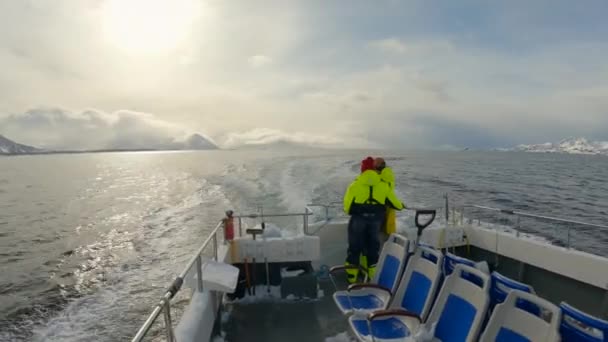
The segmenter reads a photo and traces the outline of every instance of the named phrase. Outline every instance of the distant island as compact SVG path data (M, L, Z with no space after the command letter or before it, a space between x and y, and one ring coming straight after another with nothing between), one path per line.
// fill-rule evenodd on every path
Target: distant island
M556 143L552 143L550 142L546 143L526 145L522 144L512 148L500 149L496 149L499 151L512 151L538 153L555 153L578 154L600 155L604 155L608 156L608 141L593 141L591 142L584 138L569 138Z
M26 154L43 153L46 151L34 147L22 144L17 143L7 138L0 134L0 154L8 155L21 154Z
M102 149L82 150L58 149L59 150L43 149L18 143L5 137L0 134L0 155L54 154L59 153L67 153L71 154L82 153L120 152L153 151L172 151L195 150L213 150L219 148L214 143L199 134L193 134L183 141L175 141L150 147L131 147L127 148L115 147Z
M217 145L200 134L192 134L187 139L161 143L151 146L131 146L127 147L115 146L106 148L77 150L73 149L44 149L19 143L0 135L0 155L64 154L115 152L163 151L208 150L220 149ZM584 138L568 138L556 143L522 144L509 148L497 148L493 151L506 152L553 153L599 155L608 156L608 141L589 141ZM249 143L233 146L227 146L228 150L237 149L275 149L279 148L288 149L313 147L308 144L279 139L276 141ZM482 151L485 149L473 149L466 147L459 151Z

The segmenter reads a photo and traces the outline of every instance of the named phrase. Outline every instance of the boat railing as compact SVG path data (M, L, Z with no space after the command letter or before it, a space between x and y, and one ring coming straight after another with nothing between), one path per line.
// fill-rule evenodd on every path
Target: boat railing
M517 210L497 208L483 205L469 204L471 205L456 206L449 209L452 220L451 222L453 225L458 224L462 225L466 222L471 225L477 220L477 225L482 226L482 217L473 218L472 214L472 210L479 210L517 217L514 228L517 235L519 235L519 231L521 227L521 218L530 218L560 224L555 226L556 228L563 227L566 231L565 247L570 248L571 246L571 241L572 231L575 226L593 228L608 231L608 225L605 225L574 220L531 213Z
M572 240L572 232L575 227L586 227L608 231L608 225L605 225L555 217L546 215L542 215L516 210L495 208L488 206L472 204L462 205L450 205L449 195L446 193L443 197L445 201L445 205L438 209L444 213L444 222L454 225L459 224L461 225L467 222L472 225L476 220L478 225L482 225L482 217L474 218L469 214L473 214L472 209L508 215L516 217L516 221L514 227L516 235L519 235L521 226L521 218L529 218L556 223L563 225L567 236L564 243L566 248L571 248ZM324 209L325 221L332 219L330 215L330 209L339 207L343 204L340 202L330 202L328 203L314 203L308 204L308 207L319 207ZM407 208L411 210L417 210L414 208Z
M311 211L314 211L310 208L318 207L319 208L323 208L324 210L325 217L325 221L329 221L331 219L330 214L330 209L332 209L340 207L343 205L342 202L336 201L334 202L322 203L318 203L314 202L314 203L307 204L307 209Z
M193 257L189 261L162 296L159 302L154 308L152 312L134 336L131 341L136 342L142 341L162 313L164 317L165 331L167 341L171 342L175 342L175 337L172 323L171 310L171 300L180 290L187 274L196 266L197 272L197 291L203 292L203 281L202 283L203 269L202 264L203 258L203 254L212 243L213 249L213 260L218 260L218 232L223 226L221 220L210 233Z
M313 210L309 208L316 207L324 208L325 218L326 221L333 219L334 217L330 216L329 213L330 209L339 208L341 209L343 204L342 202L331 202L327 203L315 203L307 204L307 206L312 213ZM426 207L422 208L414 207L408 207L403 210L407 211L411 211L432 210L443 210L444 207L437 208L433 207ZM340 210L340 216L348 216L346 215Z
M302 226L304 234L308 235L312 235L309 231L309 216L313 216L313 211L308 207L306 207L303 213L282 213L264 214L262 210L260 213L250 214L246 214L234 215L233 218L237 219L238 228L239 232L239 236L243 236L244 219L260 219L263 223L266 218L296 217L302 217Z
M164 318L164 329L167 342L176 342L173 326L173 322L171 314L171 301L181 289L187 274L191 274L196 266L197 282L196 292L203 292L203 256L210 246L212 247L212 259L218 262L219 239L217 234L224 229L224 220L221 220L209 234L202 244L183 269L165 292L143 324L132 339L131 342L139 342L143 340L162 314ZM304 233L310 235L308 231L308 216L313 214L307 207L303 213L265 214L261 213L257 214L249 214L237 215L231 216L238 221L238 232L239 236L243 236L244 219L261 219L263 223L266 218L291 217L302 216Z

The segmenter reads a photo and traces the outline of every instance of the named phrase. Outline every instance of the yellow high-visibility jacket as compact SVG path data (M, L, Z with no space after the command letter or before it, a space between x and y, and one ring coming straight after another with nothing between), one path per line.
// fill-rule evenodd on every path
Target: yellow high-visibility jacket
M393 172L391 168L387 167L386 167L381 171L380 175L381 181L382 181L388 184L390 189L394 191L395 185L395 177Z
M357 179L350 184L344 196L344 212L350 215L359 214L374 214L372 213L384 214L387 206L400 210L404 208L403 204L397 197L394 192L387 183L381 181L380 175L376 172L372 170L368 170L359 175Z

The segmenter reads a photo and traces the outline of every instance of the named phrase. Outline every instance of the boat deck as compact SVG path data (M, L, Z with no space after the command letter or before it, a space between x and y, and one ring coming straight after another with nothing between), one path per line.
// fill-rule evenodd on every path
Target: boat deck
M334 288L332 283L328 280L319 284L325 294L322 298L312 301L301 301L269 302L246 304L236 304L232 305L228 321L223 325L223 329L226 333L225 339L232 342L283 341L298 342L323 341L328 337L334 336L347 330L348 326L347 320L337 308L332 298Z
M229 317L221 329L226 332L225 340L231 342L282 341L296 342L303 341L324 341L328 338L341 334L349 330L348 320L336 307L332 296L335 291L333 283L328 279L319 278L319 286L323 293L323 297L316 300L302 301L290 301L278 299L274 301L237 303L231 305ZM571 278L555 273L473 246L457 247L451 251L456 254L477 261L487 261L492 271L496 270L509 277L533 286L537 295L547 299L558 305L563 301L570 303L584 311L601 318L607 318L608 294L605 289L595 287ZM337 224L319 232L321 247L321 259L319 263L313 263L313 267L317 270L321 267L343 264L346 251L346 226ZM347 285L345 274L336 277L338 290L346 289Z
M227 321L222 325L222 330L226 333L225 340L232 342L283 341L296 342L323 341L327 338L348 331L348 323L346 318L338 309L333 300L334 286L330 279L320 278L318 284L323 296L315 300L282 300L278 298L274 300L249 303L235 303L229 305L229 313ZM328 267L343 264L347 247L346 230L344 225L337 225L331 229L323 229L318 232L320 239L322 253L320 262L312 265L317 270L323 265ZM338 274L335 278L337 289L344 289L348 286L345 274Z

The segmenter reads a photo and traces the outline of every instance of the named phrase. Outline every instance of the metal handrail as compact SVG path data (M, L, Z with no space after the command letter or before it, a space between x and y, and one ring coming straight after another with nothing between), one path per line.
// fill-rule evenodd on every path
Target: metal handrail
M310 212L305 212L303 213L295 213L275 214L245 214L235 215L232 217L237 218L249 218L253 219L258 218L281 217L291 217L307 215L308 216L313 214Z
M329 210L330 208L334 208L340 206L342 206L342 202L341 202L335 201L337 202L321 203L313 203L307 204L307 209L308 209L312 212L312 211L313 210L308 208L311 207L320 207L324 208L325 212L325 220L328 221L329 219Z
M213 241L213 257L216 262L218 259L218 242L217 233L223 226L223 221L220 221L214 229L210 233L196 253L189 261L164 294L161 299L130 342L138 342L142 341L160 315L164 312L165 326L165 333L169 342L175 342L175 338L170 311L171 307L171 300L180 290L187 275L193 268L196 263L197 277L197 291L202 293L203 289L202 272L203 274L202 261L202 253ZM242 218L257 218L290 217L303 216L303 221L304 232L308 235L308 216L313 214L307 207L304 213L268 214L247 214L235 215L232 217L238 219L239 227L239 236L242 236Z
M604 229L608 229L608 225L604 225L589 223L578 221L548 216L529 213L520 211L503 209L484 206L478 205L469 205L465 207L471 207L491 211L499 212L504 214L541 219L551 221L592 227Z
M344 204L341 202L330 202L326 204L322 203L315 203L307 204L308 207L321 207L325 209L325 215L327 221L329 218L329 208L334 208L342 206ZM416 211L433 210L444 209L443 207L439 208L428 208L412 207L407 207L402 210L407 211Z
M167 336L167 341L171 342L175 342L175 337L172 324L171 315L171 300L180 290L183 284L184 279L196 263L197 271L197 290L201 293L203 289L202 276L203 271L202 266L202 253L213 241L214 253L213 257L217 262L218 258L218 244L217 233L223 225L221 220L205 240L194 256L190 260L162 297L159 303L155 306L153 310L131 341L132 342L139 342L144 338L158 318L164 312L165 326L165 332Z
M460 217L460 224L462 224L465 217L465 208L472 208L500 213L508 215L513 215L517 217L517 222L515 228L517 234L519 236L520 218L524 217L554 222L561 223L566 225L565 230L566 228L567 237L565 245L566 248L571 248L571 231L574 225L597 228L602 230L608 230L608 225L597 224L555 217L544 215L540 215L516 210L496 208L487 206L478 205L469 205L458 206L462 211ZM481 218L477 218L478 225L481 225ZM472 224L473 219L469 217L468 221ZM453 223L455 223L455 216L453 216ZM563 227L557 226L555 228L561 228Z
M261 218L263 220L267 218L286 217L295 217L302 216L303 220L303 230L306 235L310 235L308 231L309 226L308 225L308 216L314 215L310 209L306 207L304 213L296 213L274 214L245 214L233 215L232 217L237 219L239 232L239 236L243 236L242 230L243 224L242 219L246 218L251 219Z

